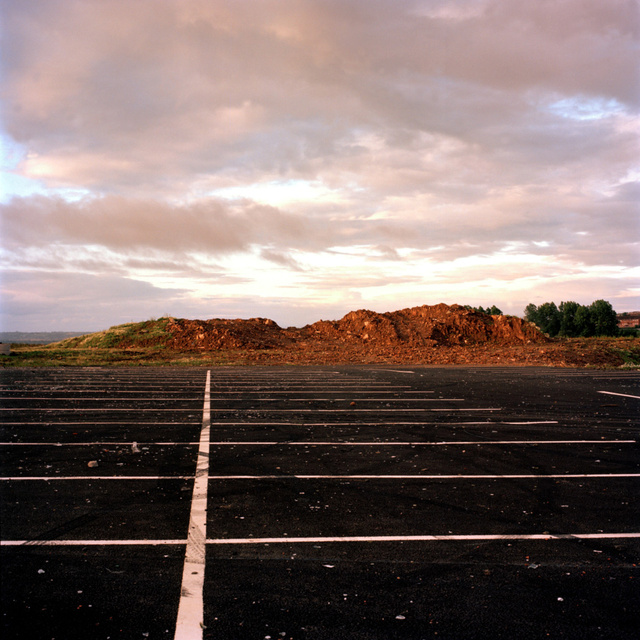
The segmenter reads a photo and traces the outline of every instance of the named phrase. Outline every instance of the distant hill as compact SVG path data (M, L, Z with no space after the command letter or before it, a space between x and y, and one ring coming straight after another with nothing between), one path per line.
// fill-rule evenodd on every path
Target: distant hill
M48 344L70 338L84 335L89 332L0 332L0 342L4 343L37 344Z

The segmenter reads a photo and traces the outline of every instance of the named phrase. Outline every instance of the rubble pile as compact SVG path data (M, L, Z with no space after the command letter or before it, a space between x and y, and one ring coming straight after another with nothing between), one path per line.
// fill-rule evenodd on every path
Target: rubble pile
M327 339L342 342L352 341L374 344L378 346L403 345L410 347L433 347L441 345L451 346L492 342L502 344L515 344L547 341L546 337L532 324L514 316L493 316L455 305L438 304L411 308L380 314L366 310L351 312L336 322L320 321L301 330L306 335L319 334Z
M266 349L285 346L291 343L291 339L273 320L260 318L229 320L219 319L205 320L191 320L170 318L166 328L171 336L164 345L169 348L179 350L189 350L194 349L210 351L225 349Z

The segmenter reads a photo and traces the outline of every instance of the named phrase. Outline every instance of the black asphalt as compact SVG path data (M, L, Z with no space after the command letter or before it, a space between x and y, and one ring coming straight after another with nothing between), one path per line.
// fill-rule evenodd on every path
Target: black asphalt
M435 368L366 366L212 368L206 572L203 639L325 639L518 638L635 639L640 637L640 373L538 368ZM13 639L174 638L198 446L202 425L206 369L65 368L0 370L2 637Z

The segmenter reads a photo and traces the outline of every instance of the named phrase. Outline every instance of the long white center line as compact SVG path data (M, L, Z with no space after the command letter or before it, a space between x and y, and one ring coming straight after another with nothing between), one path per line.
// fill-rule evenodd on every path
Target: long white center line
M181 592L176 625L175 640L192 640L201 639L203 634L203 596L206 550L206 530L210 429L211 425L210 412L210 371L207 371L201 433L191 507L189 527L183 572Z

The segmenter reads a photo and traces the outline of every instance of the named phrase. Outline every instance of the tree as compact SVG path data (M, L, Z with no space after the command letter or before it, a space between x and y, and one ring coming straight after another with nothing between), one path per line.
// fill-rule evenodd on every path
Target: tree
M590 309L594 330L594 335L599 336L615 336L619 334L617 315L610 303L604 300L596 300L591 304Z
M571 337L579 335L579 333L576 327L575 316L580 306L577 302L571 301L564 302L563 300L559 307L561 318L559 335L567 337Z
M574 318L574 322L576 334L575 335L582 337L590 337L595 335L594 323L592 317L591 311L589 307L582 305L580 305L575 314Z
M474 311L490 315L503 315L503 312L495 305L490 306L492 307L487 307L486 309L481 306L473 307L469 305L465 305L465 308Z
M581 305L573 301L561 302L559 310L553 302L547 302L537 307L533 304L529 304L525 309L525 319L535 324L545 333L551 336L561 335L567 337L616 336L620 334L617 316L610 303L604 300L596 300L590 306Z
M537 307L534 303L529 303L526 307L524 311L525 315L525 319L529 322L531 322L537 325L538 311Z
M560 330L561 318L560 312L554 302L548 302L541 305L537 309L537 319L536 324L542 331L550 336L556 336Z

